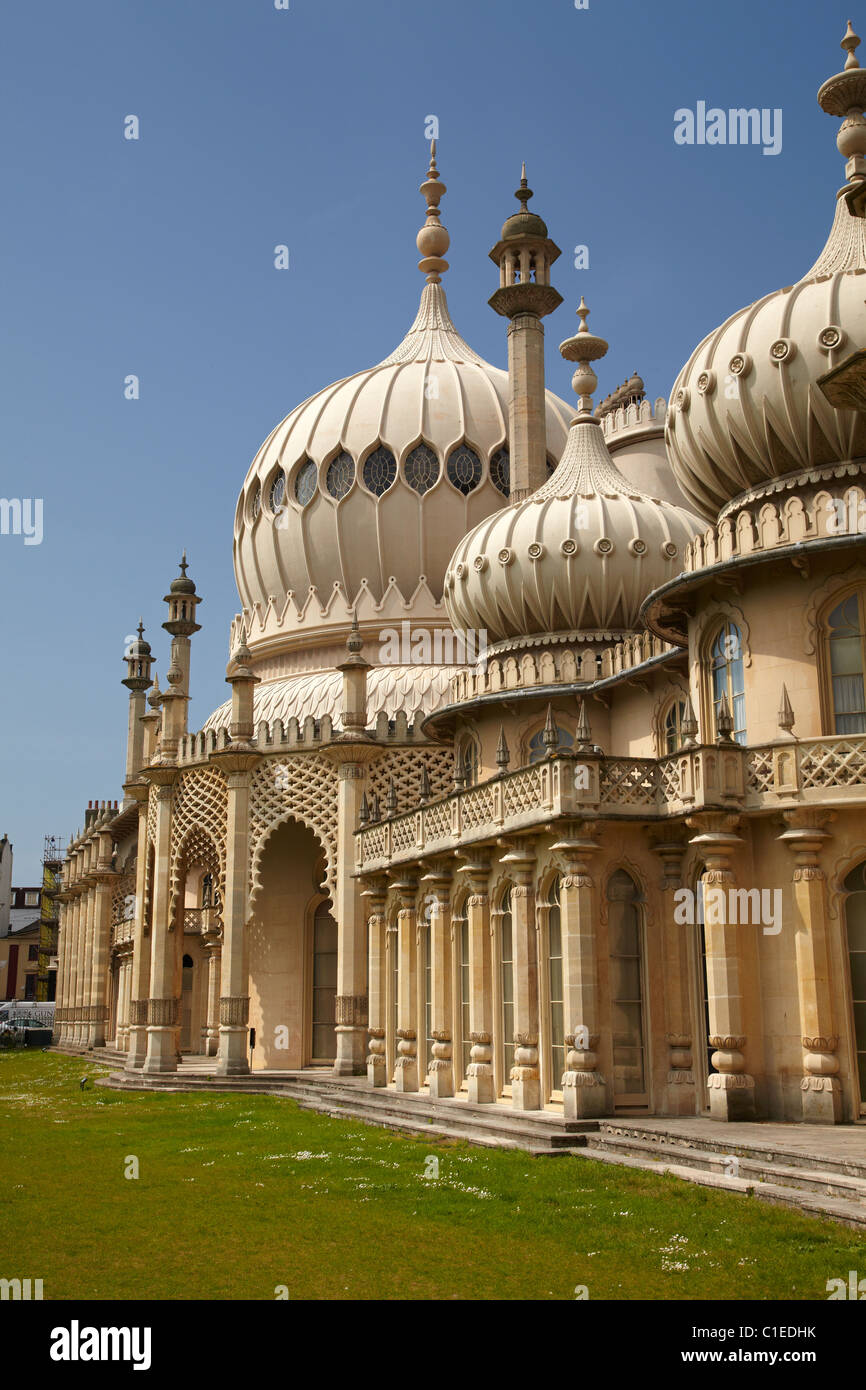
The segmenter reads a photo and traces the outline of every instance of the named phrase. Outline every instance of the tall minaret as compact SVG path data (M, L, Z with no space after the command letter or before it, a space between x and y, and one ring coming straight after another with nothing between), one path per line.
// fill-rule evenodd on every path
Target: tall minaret
M201 628L195 620L196 609L201 599L196 593L195 584L187 575L188 564L184 550L180 564L181 575L171 583L169 592L164 601L169 605L169 619L161 626L172 635L170 666L167 672L168 689L162 695L163 717L161 744L161 757L163 761L175 761L178 741L187 731L187 711L189 696L190 662L190 636Z
M127 674L121 683L130 690L126 767L125 782L132 782L144 764L144 725L140 722L145 712L146 691L152 686L151 669L153 659L150 644L143 639L144 627L140 618L137 638L129 644L124 654L127 665ZM124 804L131 804L131 798L127 797Z
M555 310L563 299L550 283L550 266L562 253L549 237L544 221L526 208L533 191L528 188L524 162L520 186L515 195L522 208L507 219L502 229L501 239L489 254L500 267L500 287L488 301L496 312L508 318L510 495L510 502L519 502L547 480L544 363L544 330L540 319Z

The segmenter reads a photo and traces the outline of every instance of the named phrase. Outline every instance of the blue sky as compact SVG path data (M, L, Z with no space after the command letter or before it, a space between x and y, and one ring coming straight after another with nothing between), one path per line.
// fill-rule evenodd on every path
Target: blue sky
M45 0L6 8L0 89L1 176L0 497L44 498L43 544L0 535L0 830L14 841L16 883L36 880L44 833L67 836L81 824L87 800L120 797L125 748L124 640L142 614L163 675L168 642L162 601L184 545L203 602L193 643L191 728L224 699L229 620L239 607L230 558L234 504L253 454L276 422L315 389L385 357L411 323L422 284L414 238L423 217L418 187L426 167L425 117L438 116L444 221L451 235L448 301L459 330L488 360L506 365L505 323L486 306L498 278L487 256L510 210L523 158L539 211L563 252L552 276L566 303L547 321L548 384L569 400L571 370L555 349L578 326L573 311L583 292L611 349L599 371L601 395L639 369L651 395L665 394L696 341L738 307L804 274L823 244L845 170L834 143L837 124L816 105L817 86L844 63L839 44L851 6L832 0L732 0L714 6L599 0L578 12L572 0L439 0L292 0L287 12L267 0ZM783 150L674 144L674 111L697 105L783 109ZM124 117L140 117L140 140L123 139ZM275 270L273 248L290 246L290 270ZM140 377L140 400L124 400L124 377ZM575 245L589 246L589 268L573 268Z

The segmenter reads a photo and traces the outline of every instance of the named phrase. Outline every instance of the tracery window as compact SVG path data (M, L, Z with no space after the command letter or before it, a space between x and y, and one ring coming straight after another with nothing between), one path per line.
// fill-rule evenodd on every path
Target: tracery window
M493 454L490 461L490 476L495 486L504 496L508 496L510 489L510 455L507 447L502 447Z
M425 444L419 444L409 454L404 465L404 471L407 483L417 493L421 495L434 486L439 477L440 469L439 459L434 451Z
M826 628L827 663L829 674L835 734L866 734L866 693L864 689L864 678L866 642L866 623L864 619L864 593L855 591L844 599L829 613Z
M547 748L544 742L544 730L540 729L530 738L528 746L530 764L543 760L547 755ZM572 734L566 729L556 726L557 738L556 752L569 751L573 748L574 741Z
M686 717L686 701L676 698L669 707L665 715L663 723L663 752L668 755L678 752L683 745L684 739L682 724Z
M551 1090L559 1091L565 1067L565 1044L563 990L563 969L560 894L560 880L557 875L550 888L548 896L548 974L550 1025Z
M479 774L479 750L477 742L471 736L467 736L458 743L457 753L458 765L458 772L466 787L473 786L477 783Z
M482 467L479 455L464 442L456 447L450 453L447 463L447 475L453 486L466 496L481 482Z
M727 699L728 709L733 718L733 737L738 743L745 744L746 738L743 649L741 633L735 624L727 620L719 630L711 648L711 689L715 729L718 733L718 719L723 697Z
M500 1015L503 1064L503 1084L510 1084L510 1075L514 1062L514 1001L512 909L511 891L510 887L505 890L499 906L500 944Z
M393 485L397 474L397 467L396 460L393 454L386 446L381 445L369 454L363 465L363 479L366 486L374 495L381 496Z
M251 507L251 517L254 521L259 514L261 509L261 485L259 484L256 488L252 498Z
M312 499L315 494L317 485L317 465L311 460L307 459L301 466L296 475L294 488L296 500L303 506L307 505Z
M354 460L348 452L340 451L331 462L327 470L326 479L326 485L328 493L337 500L342 499L350 490L355 478L355 467Z

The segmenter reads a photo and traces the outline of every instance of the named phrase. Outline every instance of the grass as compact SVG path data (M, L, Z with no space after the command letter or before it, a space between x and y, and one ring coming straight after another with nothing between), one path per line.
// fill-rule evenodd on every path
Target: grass
M79 1085L80 1077L106 1075L107 1068L50 1053L0 1053L0 1277L43 1278L45 1299L273 1299L279 1285L294 1299L574 1299L576 1286L586 1286L590 1299L827 1299L826 1282L864 1264L864 1241L852 1230L739 1196L711 1191L664 1175L627 1171L578 1157L532 1160L526 1155L410 1137L301 1110L292 1100L264 1096L130 1093ZM439 1180L425 1177L430 1155L438 1159Z

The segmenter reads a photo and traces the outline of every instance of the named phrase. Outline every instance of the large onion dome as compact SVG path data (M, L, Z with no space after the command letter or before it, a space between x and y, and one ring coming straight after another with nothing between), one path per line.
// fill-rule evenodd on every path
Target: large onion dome
M607 448L601 423L592 411L592 394L598 381L589 363L607 352L607 343L587 329L588 310L581 299L579 332L559 348L565 358L580 363L573 380L580 407L571 425L564 454L552 477L521 503L510 506L479 524L457 547L446 574L445 601L452 624L459 630L486 629L491 644L519 637L568 632L606 641L636 629L640 607L647 594L680 572L684 547L701 528L700 520L680 506L637 490L617 469Z
M825 249L803 278L737 312L697 346L672 387L665 438L673 471L684 494L703 515L713 518L739 495L789 475L866 456L866 413L833 406L819 381L866 342L866 219L862 216L866 177L866 76L853 53L860 41L849 27L841 46L849 53L843 72L825 81L817 97L825 112L844 118L836 143L847 162L848 182L838 195L834 221Z
M436 168L434 143L427 178L420 188L428 203L427 220L417 239L426 281L416 319L398 347L380 363L323 389L298 406L274 429L253 460L238 501L234 532L235 575L244 611L245 636L254 657L345 636L355 606L363 629L369 612L384 596L415 624L447 625L441 600L445 569L458 537L505 503L509 489L508 424L508 374L485 361L461 338L451 319L441 278L450 236L439 220L439 199L445 190ZM548 449L553 465L564 449L570 409L548 391L546 417Z

